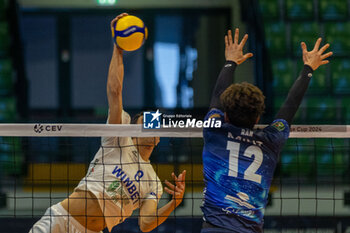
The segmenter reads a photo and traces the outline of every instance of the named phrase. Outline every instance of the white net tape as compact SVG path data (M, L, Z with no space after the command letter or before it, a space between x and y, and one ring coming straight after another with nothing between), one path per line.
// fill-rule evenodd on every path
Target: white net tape
M100 124L59 124L54 123L50 124L42 123L36 124L0 124L0 136L11 136L34 137L98 137L107 136L130 137L156 137L189 138L202 138L202 128L172 128L150 129L143 129L143 125L118 124L120 125ZM350 138L350 125L293 125L291 128L290 138ZM267 125L257 125L257 128L262 128Z

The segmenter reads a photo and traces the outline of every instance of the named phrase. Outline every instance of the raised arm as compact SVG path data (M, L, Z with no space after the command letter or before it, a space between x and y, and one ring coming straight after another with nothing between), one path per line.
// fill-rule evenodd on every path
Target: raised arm
M114 44L113 53L110 64L109 68L107 84L107 95L109 107L109 124L122 124L122 112L123 108L122 101L122 92L124 72L123 57L123 51ZM121 18L127 15L127 12L119 15L111 21L111 27L112 35L114 32L113 27L117 21Z
M172 175L175 181L175 185L174 185L167 181L164 183L169 187L164 189L167 193L173 196L172 200L162 207L157 210L157 203L153 200L144 200L140 210L139 224L142 232L148 232L152 230L164 222L175 208L182 202L183 197L185 190L185 183L186 169L177 177L173 172Z
M244 62L247 59L254 55L251 53L243 54L243 48L249 36L246 33L245 35L240 43L238 43L239 39L239 30L240 29L236 28L235 33L234 40L232 40L232 33L230 29L225 37L225 54L226 62L220 73L218 78L211 98L210 109L215 108L223 110L220 101L220 96L226 88L232 84L234 77L234 72L237 66Z
M303 56L304 67L299 76L293 85L288 94L287 98L274 119L283 119L287 121L289 125L291 124L295 114L297 111L307 89L312 76L313 71L315 71L319 66L324 65L330 63L326 59L334 54L330 52L323 54L330 45L328 43L319 49L322 39L320 37L316 42L314 47L312 51L307 51L306 43L302 42L301 45Z

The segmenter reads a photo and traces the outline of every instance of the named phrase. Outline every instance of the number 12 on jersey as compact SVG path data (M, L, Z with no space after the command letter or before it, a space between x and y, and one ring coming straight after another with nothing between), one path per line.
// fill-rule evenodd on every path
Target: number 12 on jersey
M261 175L257 174L256 173L256 172L260 167L262 163L263 159L263 153L262 151L259 147L252 145L245 149L243 156L250 158L254 155L254 159L253 161L245 171L244 174L244 179L259 183L261 183ZM239 154L240 148L240 143L235 142L231 141L227 141L227 149L229 152L229 169L228 176L237 177L238 173Z

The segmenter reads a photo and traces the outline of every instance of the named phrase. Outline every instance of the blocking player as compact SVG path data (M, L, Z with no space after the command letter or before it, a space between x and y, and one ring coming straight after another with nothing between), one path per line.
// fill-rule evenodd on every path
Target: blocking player
M289 127L307 89L314 70L320 66L328 63L327 58L331 56L332 52L324 53L329 46L329 43L320 48L321 38L317 40L312 51L307 51L305 42L301 42L304 66L299 76L290 90L287 98L271 124L263 129L254 131L254 126L259 120L264 111L264 96L259 88L246 82L231 85L235 68L254 55L250 53L244 54L243 49L249 35L245 35L239 44L239 30L236 28L233 40L231 30L225 37L225 52L226 62L219 76L213 92L209 112L205 119L213 118L223 122L222 127L217 129L213 128L204 129L204 139L203 158L205 183L204 202L201 208L204 215L204 221L201 232L221 232L233 232L246 233L263 231L263 217L272 178L282 147L289 135Z
M140 208L139 223L141 231L146 232L150 231L165 221L172 211L181 203L185 189L185 182L186 170L177 177L173 172L172 176L175 181L175 185L167 181L164 190L172 196L172 200L162 207L157 209L158 203L163 191L162 185L149 160L154 147L158 144L159 138L104 137L102 141L102 146L93 159L86 175L68 198L57 204L50 207L43 216L33 227L30 232L37 233L60 233L64 232L75 233L86 233L101 232L106 226L110 232L113 227L122 222L132 214L133 210ZM123 110L122 101L122 91L124 71L123 58L123 51L114 45L113 53L109 69L107 85L107 93L109 108L108 124L130 124L130 116ZM124 13L112 20L111 27L119 19L128 14ZM133 123L142 124L143 116L138 116Z

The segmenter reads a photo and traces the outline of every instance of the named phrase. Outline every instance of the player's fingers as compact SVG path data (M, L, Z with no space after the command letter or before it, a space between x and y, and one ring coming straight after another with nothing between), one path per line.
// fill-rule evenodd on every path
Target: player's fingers
M177 182L178 178L173 171L172 176L175 182Z
M318 50L322 40L322 38L318 38L313 49L313 51L317 51Z
M175 195L175 199L181 200L183 197L183 193L177 192L175 192L174 197Z
M176 185L176 186L170 183L167 184L169 189L174 191L177 192L183 192L184 188L182 185Z
M243 54L243 58L241 62L239 63L242 63L249 58L253 56L253 54L252 53L248 53L244 55Z
M177 187L182 190L185 188L184 183L180 182L176 184L176 188Z
M225 35L225 47L228 47L229 46L228 37L229 36Z
M251 57L253 57L253 53L248 53L243 56L246 60L247 59Z
M174 191L171 190L166 187L165 186L164 191L165 191L169 194L173 196L174 196L175 192L174 194Z
M187 171L185 169L182 174L183 174L182 182L184 183L185 181Z
M164 182L172 189L176 189L176 187L181 188L179 189L184 189L184 187L185 187L183 182L182 181L183 177L183 173L181 173L178 178L174 175L175 185L171 184L169 181L165 180Z
M184 170L181 174L181 179L179 179L179 185L180 183L183 188L185 187L186 172L188 171Z
M305 43L303 42L301 42L301 46L303 53L306 53L307 51L307 47Z
M171 190L175 190L175 185L174 185L168 181L166 179L164 182Z
M321 65L324 65L329 63L329 61L327 60L323 60L321 63Z
M171 174L174 180L176 179L176 176L174 172L171 173L173 174Z
M238 44L239 36L239 28L236 28L235 30L234 41L233 42L234 44Z
M185 189L182 185L178 185L177 187L176 185L176 190L175 191L182 193L183 193Z
M177 186L175 186L170 183L165 183L169 186L164 188L166 188L171 191L177 193L182 193L184 192L183 188L181 188Z
M115 18L111 21L110 27L111 25L111 28L113 28L117 20L118 20L117 17Z
M228 33L228 45L229 45L233 44L232 35L232 31L230 30L229 29L227 35Z
M176 191L174 192L179 194L183 193L183 189L182 189L177 186L176 186L174 191Z
M239 46L243 48L246 43L248 38L248 34L245 34L245 35L239 45Z
M114 18L111 22L111 27L113 27L115 25L116 21L117 21L121 18L128 15L128 13L123 13L119 15Z
M182 181L182 176L183 178L182 172L178 177L178 179L176 181L176 185L180 184Z
M321 56L321 58L322 60L327 58L333 55L333 52L329 52Z
M166 180L164 180L164 183L168 186L170 187L168 188L175 189L175 185Z
M128 13L125 13L125 12L121 14L116 17L118 19L122 18L123 17L128 15Z
M322 55L325 51L330 45L328 43L322 47L319 51Z

